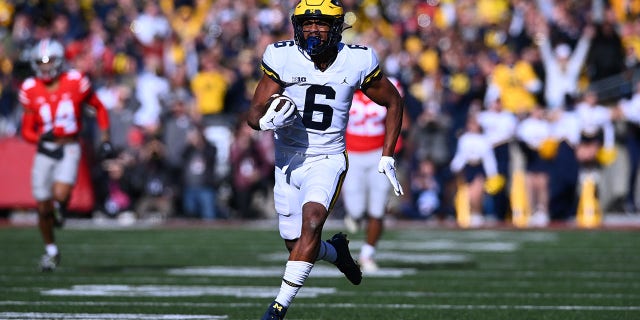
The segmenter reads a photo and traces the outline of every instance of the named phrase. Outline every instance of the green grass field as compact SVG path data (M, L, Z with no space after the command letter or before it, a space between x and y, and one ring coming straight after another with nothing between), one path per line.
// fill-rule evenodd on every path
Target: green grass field
M288 312L287 319L557 319L640 319L640 231L536 230L464 230L414 227L388 230L378 250L379 262L382 268L380 274L366 275L360 286L353 286L330 264L319 261ZM71 226L58 232L63 264L53 273L40 273L36 266L43 249L37 230L31 227L0 227L0 319L259 319L279 289L286 253L273 222L267 220L262 227L237 225L229 226L131 228L116 230L75 228ZM357 253L364 234L350 235L352 252ZM340 228L336 225L325 229L324 238L328 238Z

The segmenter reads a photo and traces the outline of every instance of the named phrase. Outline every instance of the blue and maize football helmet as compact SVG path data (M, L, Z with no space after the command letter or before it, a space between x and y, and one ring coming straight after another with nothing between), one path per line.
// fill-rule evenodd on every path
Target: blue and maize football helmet
M317 55L332 47L336 47L341 40L344 20L344 11L340 0L301 0L296 6L291 17L294 30L294 40L301 50L305 51L311 56ZM316 37L312 37L305 39L303 32L303 22L311 19L316 19L325 21L329 24L330 28L327 41L323 42Z

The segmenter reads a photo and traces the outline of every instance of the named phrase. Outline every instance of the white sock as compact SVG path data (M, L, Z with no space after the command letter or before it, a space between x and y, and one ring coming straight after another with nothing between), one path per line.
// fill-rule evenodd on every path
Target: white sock
M285 270L280 290L275 300L276 301L285 307L289 306L311 271L314 264L302 261L288 261Z
M360 258L371 259L375 253L376 250L375 247L369 244L365 243L362 247L360 253Z
M320 246L320 247L316 261L321 260L327 261L333 263L337 260L337 253L334 247L325 241L321 241Z
M50 256L54 256L58 254L58 249L56 245L56 244L51 243L46 245L45 248L46 253Z

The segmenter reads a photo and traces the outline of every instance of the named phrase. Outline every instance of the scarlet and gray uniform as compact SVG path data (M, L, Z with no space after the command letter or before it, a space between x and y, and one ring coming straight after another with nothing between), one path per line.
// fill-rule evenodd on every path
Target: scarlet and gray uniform
M385 132L385 122L387 111L386 107L377 104L369 99L362 91L358 90L354 95L353 103L349 112L349 119L346 132L346 147L350 160L350 166L342 189L343 201L346 212L355 220L362 218L365 213L374 218L380 218L384 215L391 187L385 175L378 172L378 163L382 154ZM390 79L399 91L401 90L398 80Z
M109 124L107 111L92 90L90 80L77 71L71 70L61 74L58 79L57 87L50 91L44 82L37 78L33 77L27 79L22 83L19 93L19 100L25 110L22 125L22 135L29 142L37 143L43 133L51 132L53 141L40 142L40 150L35 156L32 168L32 192L35 199L39 201L50 199L52 195L51 187L54 182L72 184L76 182L81 152L81 148L76 139L81 130L82 108L85 102L95 107L98 126L102 129L107 129ZM52 156L58 149L60 156ZM56 142L62 139L67 142L63 144Z
M279 215L279 228L281 236L285 239L294 239L300 236L302 217L302 206L308 202L320 203L330 210L337 199L348 167L345 145L345 134L354 92L360 88L365 88L381 76L378 60L372 49L362 46L340 43L336 59L324 72L317 69L307 54L302 52L293 40L276 42L267 47L263 56L261 67L264 73L283 87L283 94L291 98L297 107L296 121L290 126L278 129L274 131L276 156L274 197L276 210Z

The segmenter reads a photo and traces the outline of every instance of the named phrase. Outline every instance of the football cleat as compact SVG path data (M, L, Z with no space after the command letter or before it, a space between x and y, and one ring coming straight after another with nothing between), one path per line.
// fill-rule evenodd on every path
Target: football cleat
M287 308L283 306L279 303L277 301L273 301L269 306L267 310L263 316L262 316L261 320L280 320L284 319L284 317L287 311Z
M349 215L347 213L344 218L344 224L347 230L351 233L357 233L359 230L359 223L360 221L355 219Z
M45 254L41 257L39 265L42 272L50 272L55 270L59 264L60 262L60 254L52 255Z
M346 235L341 232L335 235L330 239L326 242L332 244L336 250L337 254L337 258L334 263L338 268L347 278L352 284L357 285L361 284L362 276L362 272L359 266L356 261L352 257L348 245L349 241Z
M375 273L379 271L379 267L375 261L371 258L360 258L359 261L361 265L361 269L364 274L370 274Z

